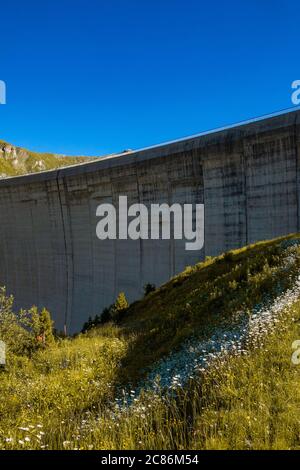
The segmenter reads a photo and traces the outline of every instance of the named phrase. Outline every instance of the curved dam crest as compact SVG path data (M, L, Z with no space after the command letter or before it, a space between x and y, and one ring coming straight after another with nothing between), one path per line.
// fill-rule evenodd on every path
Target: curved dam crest
M299 231L300 182L300 111L296 110L233 127L133 152L61 169L0 180L0 285L4 285L15 297L17 307L27 308L34 304L50 310L57 329L62 330L66 324L68 333L78 332L88 317L96 315L113 302L120 291L124 291L130 302L142 296L144 283L152 283L158 286L186 267L213 255L257 241ZM128 204L205 204L205 241L202 251L185 251L185 240L99 240L96 235L96 208L101 203L117 204L120 195L128 196Z

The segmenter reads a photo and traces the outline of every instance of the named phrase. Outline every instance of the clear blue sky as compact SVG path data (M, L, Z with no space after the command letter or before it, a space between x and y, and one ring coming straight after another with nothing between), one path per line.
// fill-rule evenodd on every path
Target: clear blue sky
M7 83L7 105L0 106L0 138L34 150L73 154L102 154L121 151L127 148L138 148L177 138L285 108L291 107L291 82L300 78L300 2L292 0L211 1L189 0L8 0L1 3L0 79Z

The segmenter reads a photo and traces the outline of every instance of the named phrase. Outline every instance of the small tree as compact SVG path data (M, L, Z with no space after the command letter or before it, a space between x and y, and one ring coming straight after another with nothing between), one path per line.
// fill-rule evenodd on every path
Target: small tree
M129 306L129 304L127 300L124 292L120 292L118 296L114 305L116 310L120 312L126 310Z
M154 291L155 291L156 287L154 284L148 283L144 285L144 296L146 296L150 293Z
M0 287L0 340L4 341L6 345L8 351L13 353L22 355L27 353L31 346L31 336L29 331L25 328L24 328L19 320L19 316L13 312L13 305L14 299L12 295L7 295L5 287Z
M102 313L100 317L100 323L103 324L108 322L112 319L111 314L112 308L113 310L113 305L111 305L111 306L107 308L107 307L103 309Z
M113 321L118 321L124 313L125 313L129 306L129 304L127 300L124 292L120 292L111 310L111 317Z
M81 332L83 333L87 331L93 327L93 323L91 315L90 317L89 315L88 319L83 325Z
M45 345L49 345L54 343L53 328L54 321L51 318L50 312L45 308L43 308L40 314L40 333L43 338L44 343Z
M93 320L91 316L90 316L83 326L81 332L84 333L90 330L95 327L102 325L110 321L114 321L117 322L126 311L128 309L129 305L124 292L121 292L118 296L114 304L110 305L110 306L103 309L101 315L96 315Z
M50 314L48 310L43 307L41 313L35 305L28 312L26 322L26 326L30 329L32 333L34 338L34 342L36 346L48 346L54 343L53 329L53 322Z

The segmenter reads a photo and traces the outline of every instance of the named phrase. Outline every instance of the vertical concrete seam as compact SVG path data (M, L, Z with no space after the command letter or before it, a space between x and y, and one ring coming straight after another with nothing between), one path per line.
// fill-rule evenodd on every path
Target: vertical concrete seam
M68 264L68 290L67 313L67 319L69 322L70 329L72 325L72 311L74 291L74 257L73 242L72 223L72 219L70 211L70 207L68 195L68 190L66 181L66 177L62 177L62 181L64 189L67 216L65 220L65 226L66 228L68 223L69 233L69 237L67 237L68 231L66 229L65 233L67 250L66 252ZM68 243L70 244L69 251L68 250Z
M202 177L203 191L203 195L204 215L204 238L203 257L204 262L205 260L207 255L205 254L207 253L206 246L207 234L206 225L206 213L207 215L206 206L206 190L205 165L205 160L203 156L204 150L199 154L198 152L198 154L200 158L202 169Z
M169 278L173 277L175 274L175 248L174 244L175 240L170 235L169 244L168 242L169 258ZM171 167L171 160L167 159L166 163L167 173L167 192L168 204L170 208L173 203L173 194L174 190L173 186L172 179L170 176L171 172L170 165ZM162 224L161 226L161 231L162 229Z
M242 149L243 153L242 156L243 165L244 179L244 185L245 213L245 233L246 235L245 244L248 245L248 203L247 184L247 162L246 160L247 158L245 150L245 138L243 135L243 142Z
M298 233L300 231L299 210L299 173L298 175L299 170L298 155L297 135L297 127L298 113L295 114L294 128L295 148L295 155L296 163L295 161L296 167L296 198L297 218L297 229Z
M139 275L140 283L140 289L142 293L143 285L143 241L140 237L139 239L140 253L139 271L140 271ZM139 184L138 171L138 163L136 157L135 159L135 171L136 177L137 191L138 201L140 205L141 203L140 188Z
M117 292L118 279L117 272L118 272L117 261L118 248L117 239L113 239L115 240L112 240L113 244L113 258L114 268L113 272L114 276L113 287L113 293L114 291L113 297L116 298L119 293L120 292ZM116 203L115 193L115 185L113 179L113 172L111 166L109 170L110 183L111 191L110 190L111 196L111 204Z
M67 249L66 231L65 224L64 212L63 211L61 193L59 182L59 178L60 170L57 170L56 175L56 182L58 194L59 202L60 212L62 223L63 234L65 253L66 276L66 297L65 304L64 325L65 330L67 326L68 317L69 301L69 265Z
M95 300L95 293L96 289L95 278L95 266L94 245L92 233L94 232L91 229L90 234L90 245L91 243L90 250L91 255L92 275L92 311L93 315L95 314L95 310L94 308L96 303ZM88 184L89 179L86 173L85 174L86 188L88 200L88 204L89 222L90 226L92 226L93 214L91 208L91 202L92 198L90 197L89 184L89 182Z

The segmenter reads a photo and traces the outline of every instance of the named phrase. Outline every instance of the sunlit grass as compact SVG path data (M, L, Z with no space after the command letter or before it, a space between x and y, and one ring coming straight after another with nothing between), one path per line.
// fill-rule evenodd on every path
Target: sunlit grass
M203 340L221 327L236 324L268 295L275 298L279 292L291 288L298 278L300 267L300 249L295 245L293 263L285 269L286 252L280 240L261 243L214 258L187 269L168 283L130 307L124 317L116 325L108 324L71 339L60 339L54 345L23 357L8 351L7 366L0 374L0 447L19 449L234 449L299 448L300 434L299 390L300 368L291 364L291 346L294 340L300 339L300 301L285 310L267 334L262 335L258 345L254 340L247 345L247 353L216 356L205 370L198 373L185 384L177 387L176 394L150 389L139 396L138 384L158 361L180 349L186 340L193 337ZM130 405L122 406L123 388L130 397Z
M8 177L15 176L49 170L77 164L93 160L93 157L84 157L60 156L55 154L34 152L24 149L16 148L18 158L14 159L9 156L0 158L0 177ZM0 140L0 147L11 146L5 142Z

